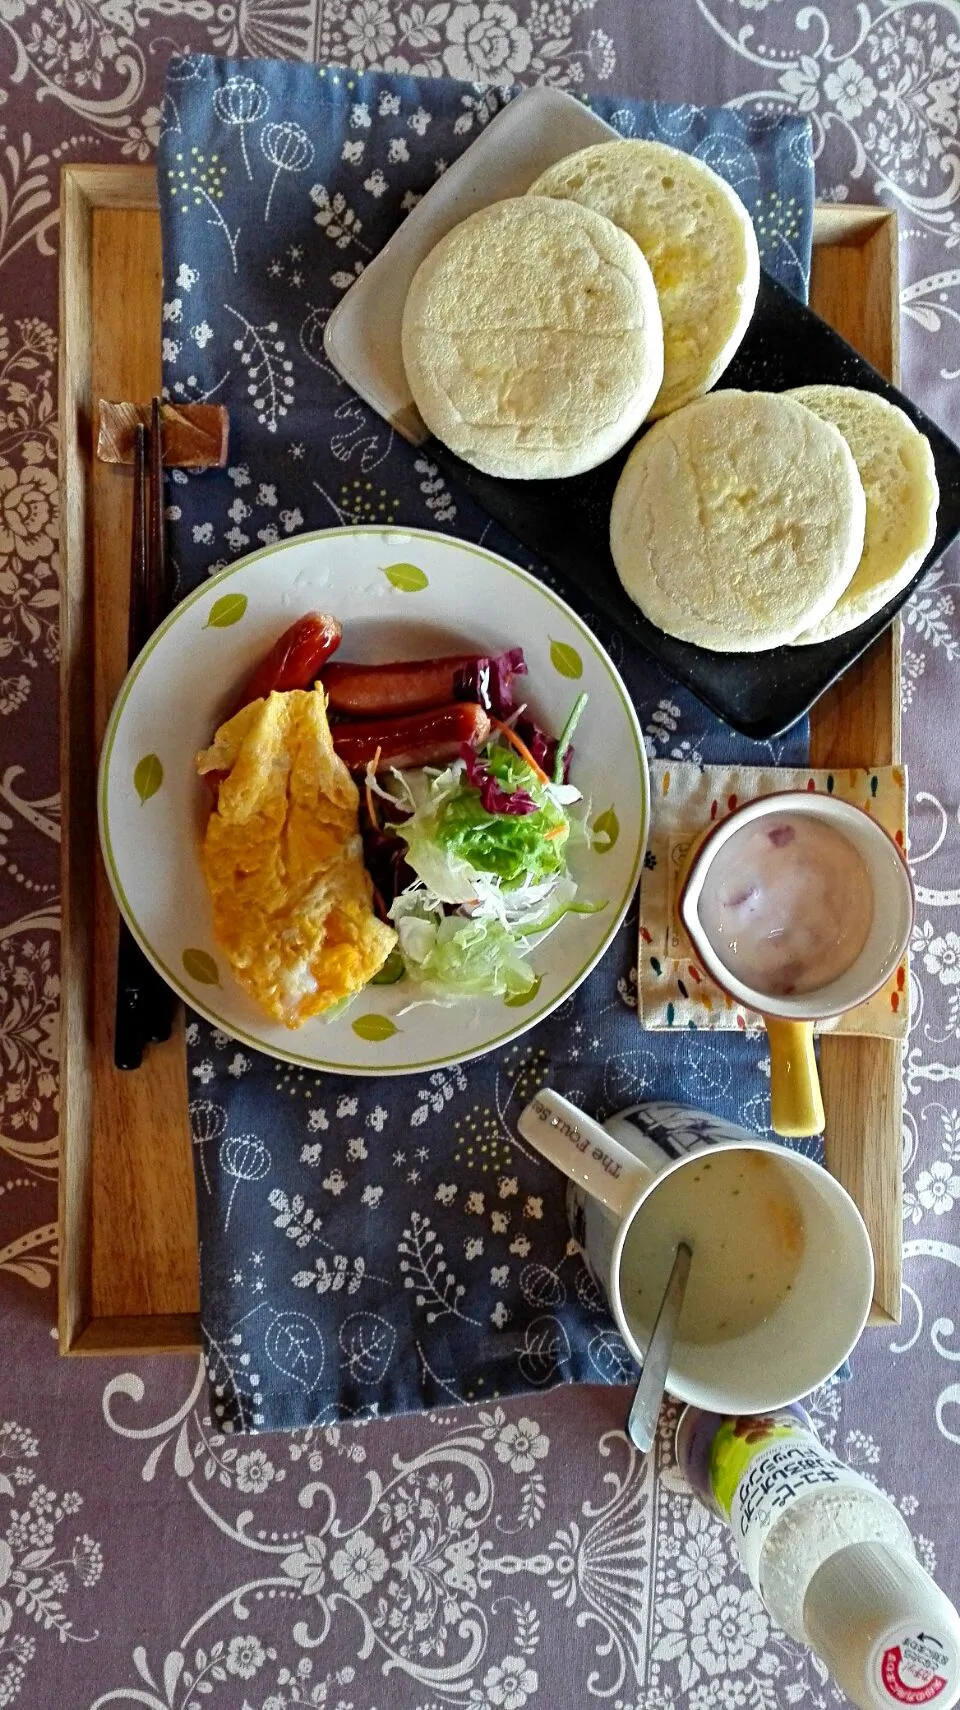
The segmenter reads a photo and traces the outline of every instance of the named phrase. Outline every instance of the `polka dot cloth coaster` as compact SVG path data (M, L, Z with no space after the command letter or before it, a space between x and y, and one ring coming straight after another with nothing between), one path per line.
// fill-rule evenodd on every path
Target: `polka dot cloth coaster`
M699 1029L747 1030L760 1028L759 1017L739 1006L715 984L694 954L677 912L679 881L690 846L702 830L746 802L774 792L805 790L827 793L866 810L905 851L907 844L907 781L904 767L838 769L833 771L794 768L708 767L668 761L651 762L652 827L641 887L639 926L638 1007L641 1024L649 1030ZM907 955L889 982L873 997L849 1012L818 1024L816 1031L905 1039L909 1024L909 967Z

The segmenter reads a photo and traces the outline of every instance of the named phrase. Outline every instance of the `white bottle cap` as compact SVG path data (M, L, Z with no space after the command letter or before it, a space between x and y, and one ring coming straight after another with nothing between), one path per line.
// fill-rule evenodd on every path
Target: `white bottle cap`
M934 1710L948 1710L960 1699L960 1614L916 1560L889 1545L868 1542L850 1544L829 1557L812 1577L805 1597L803 1617L807 1641L828 1666L843 1691L863 1710L903 1710L907 1706L930 1706Z

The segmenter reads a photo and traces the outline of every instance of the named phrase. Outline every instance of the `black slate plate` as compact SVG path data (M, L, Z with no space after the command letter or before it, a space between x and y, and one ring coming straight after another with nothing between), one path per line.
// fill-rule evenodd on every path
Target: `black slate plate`
M935 545L911 585L866 623L847 634L817 645L779 648L760 653L720 654L672 638L648 621L624 593L608 547L609 512L614 489L630 447L586 475L561 480L529 481L499 479L474 470L432 437L420 449L501 524L656 657L666 673L688 688L733 728L755 740L774 737L793 725L893 620L917 584L960 533L960 451L925 414L890 384L821 318L763 272L755 313L741 348L721 384L740 389L778 391L812 383L836 383L874 391L902 409L931 443L941 495Z

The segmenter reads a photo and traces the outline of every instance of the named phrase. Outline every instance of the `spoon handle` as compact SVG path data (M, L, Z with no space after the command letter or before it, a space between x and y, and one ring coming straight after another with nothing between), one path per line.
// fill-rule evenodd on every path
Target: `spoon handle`
M634 1446L646 1454L653 1445L679 1318L682 1310L692 1257L691 1248L682 1241L678 1246L673 1266L644 1357L642 1372L627 1421L627 1432Z

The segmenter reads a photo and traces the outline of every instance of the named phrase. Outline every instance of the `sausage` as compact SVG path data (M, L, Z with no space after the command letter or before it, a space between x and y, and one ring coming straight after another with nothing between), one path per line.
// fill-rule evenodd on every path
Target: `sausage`
M336 663L325 669L322 679L332 711L357 718L388 717L443 706L456 700L456 678L463 669L477 664L477 655L460 654L427 660L397 662L375 665Z
M335 750L351 771L361 771L376 761L378 772L394 765L400 769L447 762L458 757L464 744L480 747L487 739L491 729L488 715L476 703L459 702L410 716L331 725Z
M342 627L337 619L318 612L312 612L298 619L282 634L247 682L234 709L234 714L255 700L268 696L271 692L311 688L322 667L339 646L342 636Z
M342 638L342 627L338 620L323 613L312 612L298 619L283 633L249 678L231 712L231 717L256 700L267 697L271 692L311 688L322 667L335 651ZM203 776L216 804L220 786L229 773L212 770Z

